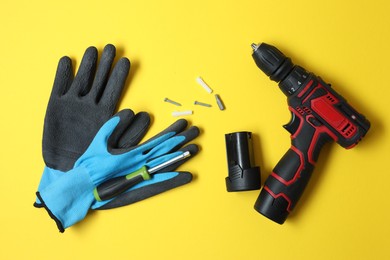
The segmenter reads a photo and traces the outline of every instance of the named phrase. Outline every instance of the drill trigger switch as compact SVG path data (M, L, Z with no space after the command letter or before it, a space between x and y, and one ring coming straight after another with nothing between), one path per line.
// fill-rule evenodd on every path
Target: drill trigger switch
M291 113L291 118L289 122L283 126L290 134L294 134L298 128L300 124L300 118L295 115L296 114L290 111Z

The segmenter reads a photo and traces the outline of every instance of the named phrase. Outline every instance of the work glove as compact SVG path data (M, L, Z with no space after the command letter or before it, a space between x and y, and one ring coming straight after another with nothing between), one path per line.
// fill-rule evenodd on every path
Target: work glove
M77 73L74 78L71 59L66 56L60 59L47 109L44 123L43 140L42 144L45 166L38 190L41 190L71 169L76 161L85 151L102 125L113 115L123 90L130 67L130 61L126 58L121 58L112 70L111 69L116 52L114 45L108 44L104 49L97 68L98 53L96 47L89 47L85 52ZM137 144L146 132L150 122L149 115L143 112L136 116L132 128L132 132L128 134L127 144ZM34 204L37 208L43 206L38 199Z
M123 110L106 122L98 132L86 151L76 162L72 169L41 190L36 194L50 215L56 222L61 233L68 227L83 219L95 201L93 190L99 185L112 178L122 176L135 171L144 166L153 167L169 160L189 150L196 153L198 149L194 144L182 147L200 134L197 127L193 126L187 129L187 121L183 119L177 121L169 127L146 142L136 146L124 148L119 144L126 142L132 130L133 114L131 110ZM127 192L129 195L132 191L142 190L143 188L164 183L164 179L171 183L162 191L191 182L192 174L188 172L165 172L153 175L152 180L158 178L163 180L150 185L143 186L145 182ZM183 160L177 163L182 164Z

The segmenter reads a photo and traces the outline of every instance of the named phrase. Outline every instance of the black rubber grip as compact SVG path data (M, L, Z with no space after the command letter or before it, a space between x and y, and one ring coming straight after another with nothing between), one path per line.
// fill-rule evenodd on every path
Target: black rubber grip
M137 175L129 179L124 176L114 178L107 181L100 185L96 188L94 193L96 199L101 201L108 200L124 192L128 189L143 181L144 181L143 176L141 175Z
M329 136L324 132L314 127L304 120L301 126L292 137L292 146L281 159L275 167L272 173L267 179L261 192L255 204L255 209L260 213L279 224L283 224L289 214L293 209L304 191L309 181L320 151L324 144L330 140Z

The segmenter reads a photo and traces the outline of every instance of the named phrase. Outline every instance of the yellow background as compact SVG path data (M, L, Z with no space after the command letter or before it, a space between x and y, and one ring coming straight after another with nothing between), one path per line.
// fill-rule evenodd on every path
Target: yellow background
M390 1L312 1L306 0L284 1L171 1L24 1L2 0L0 4L0 107L1 111L0 184L1 205L0 224L0 259L390 259L390 193L389 154L390 150L389 119ZM194 115L185 118L203 130L196 142L202 148L200 154L180 168L193 172L195 179L190 184L130 206L108 211L91 212L84 221L60 233L45 211L33 208L34 195L44 166L41 150L43 120L58 60L64 55L70 56L77 67L86 48L94 44L100 51L108 43L116 44L119 56L127 56L132 62L131 78L119 108L129 107L136 111L148 110L153 116L153 123L148 136L156 133L175 120L170 113L177 108L162 101L167 97L182 103L182 109L194 109ZM326 146L322 152L311 182L295 211L282 226L272 223L252 209L259 192L227 193L224 180L227 174L224 134L244 130L253 132L256 162L262 169L263 182L290 145L289 134L281 126L290 119L284 94L253 63L250 46L251 42L266 42L275 45L299 64L321 76L372 122L372 128L360 144L350 151L335 144ZM222 97L227 109L219 112L213 96L204 91L194 80L199 75ZM213 104L211 109L192 105L194 99Z

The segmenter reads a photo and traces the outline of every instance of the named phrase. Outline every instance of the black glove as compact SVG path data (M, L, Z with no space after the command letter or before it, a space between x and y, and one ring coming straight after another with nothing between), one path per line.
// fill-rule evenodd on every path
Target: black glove
M65 172L73 168L75 162L85 151L102 125L113 115L123 90L130 68L130 61L126 58L121 58L111 71L116 50L113 45L109 44L104 48L98 67L96 68L98 55L96 47L90 47L86 50L77 73L74 78L71 59L66 56L60 59L58 66L52 91L46 112L43 135L43 156L46 166L41 179L38 190L42 189L61 176ZM136 145L143 137L150 123L149 114L142 112L134 116L132 130L127 136L126 140L120 145ZM34 206L41 207L41 202L37 200Z

